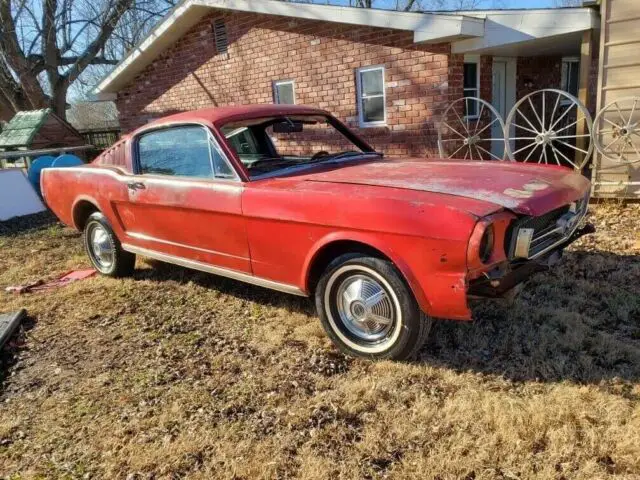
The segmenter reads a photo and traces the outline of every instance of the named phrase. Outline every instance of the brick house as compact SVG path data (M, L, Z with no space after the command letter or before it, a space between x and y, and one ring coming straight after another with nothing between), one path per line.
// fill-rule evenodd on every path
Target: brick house
M596 8L413 13L261 0L183 0L95 89L100 99L115 100L124 132L166 114L213 106L275 102L305 104L326 108L355 129L374 146L391 155L433 155L437 150L437 117L450 101L466 96L478 96L492 103L505 117L519 96L541 88L560 88L580 96L593 109L595 88L589 88L597 77L597 50L590 45L601 22Z

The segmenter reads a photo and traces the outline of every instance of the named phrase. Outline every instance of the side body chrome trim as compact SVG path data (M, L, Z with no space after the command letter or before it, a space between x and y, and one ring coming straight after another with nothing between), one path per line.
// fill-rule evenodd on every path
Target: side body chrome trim
M307 296L306 293L296 286L273 281L233 270L214 266L200 262L184 258L163 253L157 251L134 246L134 245L123 243L122 247L125 251L169 263L229 278L251 284L290 294L301 296Z
M161 239L144 234L135 232L128 231L126 234L130 237L140 240L160 243L168 245L175 246L182 248L194 250L210 254L233 258L243 259L244 257L228 254L221 252L183 244Z

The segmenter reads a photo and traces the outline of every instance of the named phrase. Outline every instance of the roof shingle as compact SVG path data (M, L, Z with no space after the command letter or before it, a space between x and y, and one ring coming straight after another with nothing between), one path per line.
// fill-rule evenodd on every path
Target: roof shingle
M18 147L29 146L35 135L46 120L52 109L36 110L19 112L8 122L0 135L0 147Z

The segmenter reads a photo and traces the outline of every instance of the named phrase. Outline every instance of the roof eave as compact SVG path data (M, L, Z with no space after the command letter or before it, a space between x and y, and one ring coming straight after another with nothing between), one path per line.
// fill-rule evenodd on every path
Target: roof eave
M557 37L571 33L600 28L600 21L598 12L590 8L573 8L569 9L558 9L507 11L496 11L482 12L481 16L485 19L485 35L480 38L465 39L452 43L452 52L457 54L468 53L480 54L485 53L491 53L491 49L527 42L550 37Z

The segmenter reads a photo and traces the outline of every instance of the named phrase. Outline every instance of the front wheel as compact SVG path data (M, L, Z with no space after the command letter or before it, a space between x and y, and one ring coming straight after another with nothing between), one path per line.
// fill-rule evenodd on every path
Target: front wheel
M135 255L123 250L120 243L106 217L101 212L95 212L89 216L84 228L84 239L85 249L94 268L103 275L114 277L119 277L128 276L133 273L135 265Z
M426 339L433 323L432 319L422 313L411 291L394 265L387 260L358 254L346 254L335 259L328 267L318 283L315 296L316 306L324 329L336 346L349 355L374 359L384 359L405 360L413 358Z

